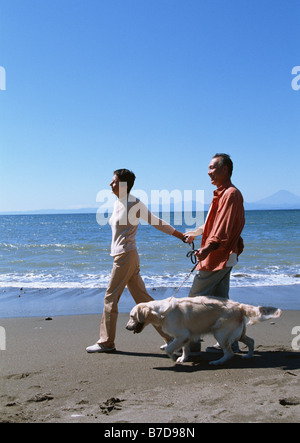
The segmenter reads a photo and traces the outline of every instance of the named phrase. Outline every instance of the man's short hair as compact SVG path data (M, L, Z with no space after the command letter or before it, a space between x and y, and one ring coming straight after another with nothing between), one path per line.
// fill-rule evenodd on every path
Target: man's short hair
M229 175L230 178L232 176L233 168L233 163L229 155L227 154L222 153L218 153L214 155L213 158L220 158L219 165L220 167L227 166Z
M117 169L119 170L115 170L114 173L119 178L120 182L126 182L127 184L127 192L128 194L131 190L134 184L136 176L135 175L133 172L127 169Z

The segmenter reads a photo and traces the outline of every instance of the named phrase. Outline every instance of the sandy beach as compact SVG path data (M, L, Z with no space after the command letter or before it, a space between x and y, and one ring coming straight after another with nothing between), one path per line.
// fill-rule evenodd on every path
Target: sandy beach
M117 351L112 354L86 354L85 347L96 342L100 319L100 315L58 316L47 319L43 317L13 318L0 319L1 330L6 332L6 350L0 350L0 422L97 423L166 423L273 422L300 422L300 393L299 388L300 366L300 338L292 334L292 329L300 323L300 311L284 311L281 318L248 327L248 335L255 339L255 358L247 361L237 355L223 367L212 367L207 364L217 355L205 353L182 365L175 364L158 348L163 342L152 326L148 326L141 335L134 335L125 329L129 314L123 313L119 316L117 336ZM214 337L208 336L204 338L203 347L214 344Z

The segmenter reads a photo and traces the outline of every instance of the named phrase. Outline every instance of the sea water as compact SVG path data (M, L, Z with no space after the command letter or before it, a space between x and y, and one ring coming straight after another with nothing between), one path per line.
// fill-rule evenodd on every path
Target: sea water
M40 291L44 289L74 289L100 291L102 298L110 278L112 259L110 255L111 229L109 224L98 225L95 214L58 214L54 215L0 215L0 301L11 289ZM242 235L246 247L231 275L231 288L292 286L300 284L300 210L246 211L246 223ZM190 247L174 237L167 235L148 225L140 224L138 228L136 239L140 258L141 274L149 291L165 289L164 294L170 294L171 288L176 288L182 283L193 266L190 260L186 255ZM192 228L184 224L185 217L174 217L171 213L169 221L172 225L175 220L181 219L183 224L174 226L183 233ZM186 296L194 278L190 278L184 284L185 292L177 295ZM200 248L201 236L195 240L195 248ZM37 296L36 303L40 303Z

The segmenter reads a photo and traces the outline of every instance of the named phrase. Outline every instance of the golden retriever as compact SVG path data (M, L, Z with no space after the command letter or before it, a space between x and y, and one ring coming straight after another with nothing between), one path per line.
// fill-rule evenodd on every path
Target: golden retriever
M209 363L213 365L222 365L234 355L231 346L233 342L240 341L248 346L248 352L243 358L252 358L254 353L254 340L246 335L246 319L250 320L247 324L252 324L269 319L281 317L282 312L279 308L267 307L256 307L216 297L197 296L178 299L174 298L137 304L130 312L130 318L125 329L139 333L149 324L161 327L164 332L174 338L164 349L173 360L182 363L188 359L189 347L189 342L197 340L205 334L212 333L220 345L224 353L223 357ZM182 347L182 355L176 360L175 353Z

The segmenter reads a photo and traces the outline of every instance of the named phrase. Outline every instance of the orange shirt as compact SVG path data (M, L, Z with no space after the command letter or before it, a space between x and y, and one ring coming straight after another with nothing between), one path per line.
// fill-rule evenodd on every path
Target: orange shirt
M203 260L198 263L196 270L214 271L224 269L231 253L235 253L238 255L243 251L243 241L240 236L245 223L243 200L241 193L230 181L214 191L214 195L205 224L201 245L202 248L213 242L219 243L219 248L213 251Z

